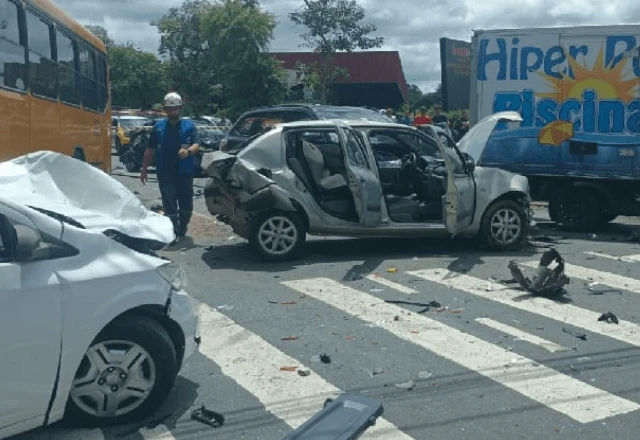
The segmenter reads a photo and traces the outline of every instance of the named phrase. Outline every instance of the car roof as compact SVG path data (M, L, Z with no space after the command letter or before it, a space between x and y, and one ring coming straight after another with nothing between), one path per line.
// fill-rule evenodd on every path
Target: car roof
M348 106L331 105L319 104L280 104L278 105L264 106L251 109L245 112L246 115L251 114L255 112L259 112L273 110L303 109L313 111L320 108L329 109L339 109L362 110L375 111L368 107Z
M139 120L142 119L150 119L150 118L142 116L117 116L114 118L121 119Z

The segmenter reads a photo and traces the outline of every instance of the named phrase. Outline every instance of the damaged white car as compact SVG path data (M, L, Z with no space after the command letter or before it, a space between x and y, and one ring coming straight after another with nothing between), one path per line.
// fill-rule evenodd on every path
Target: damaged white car
M173 239L173 229L169 219L148 211L134 195L114 179L85 163L56 153L39 152L0 164L0 355L0 439L58 421L65 416L72 422L87 425L116 424L142 418L152 413L166 398L183 363L197 348L199 341L195 304L182 287L184 279L179 268L165 260L154 256L148 243L164 246Z
M517 249L524 240L530 220L528 181L525 177L497 169L476 167L470 155L461 153L455 145L444 145L432 126L420 131L400 124L374 122L304 121L279 125L256 139L235 156L220 152L210 153L203 158L203 168L211 178L204 192L209 212L233 227L236 234L247 239L258 254L268 260L290 259L303 247L307 234L359 237L426 237L430 236L479 237L491 248L499 250ZM472 140L482 149L498 121L522 121L517 113L505 112L477 124L488 129Z

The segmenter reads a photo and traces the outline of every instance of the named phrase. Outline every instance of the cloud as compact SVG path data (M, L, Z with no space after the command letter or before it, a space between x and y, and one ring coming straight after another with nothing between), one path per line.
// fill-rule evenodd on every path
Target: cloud
M429 91L435 89L440 78L439 38L446 37L470 41L474 29L513 28L587 25L602 25L632 23L640 13L640 3L618 0L592 0L588 2L576 0L505 0L480 3L476 0L442 0L438 3L412 0L359 0L367 12L366 20L377 26L379 35L385 38L384 50L399 50L407 81ZM157 51L159 44L157 29L149 24L158 19L170 8L180 6L182 0L57 0L59 6L83 23L104 26L117 42L130 41L145 50ZM293 25L286 14L301 7L302 0L262 0L262 6L276 16L278 23L271 49L275 51L287 51L306 50L299 47L301 41L299 35L305 30Z

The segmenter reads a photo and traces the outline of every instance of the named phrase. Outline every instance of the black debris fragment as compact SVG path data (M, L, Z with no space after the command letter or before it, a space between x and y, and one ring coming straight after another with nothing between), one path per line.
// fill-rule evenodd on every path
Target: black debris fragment
M151 206L150 210L157 213L162 212L163 212L163 206L158 204L154 204L156 205Z
M441 308L442 306L438 302L434 301L427 303L421 303L408 301L398 300L386 300L383 302L391 304L398 304L413 305L423 307L425 307L416 313L422 314L428 311L432 308Z
M191 415L191 419L205 424L210 426L216 428L223 426L225 419L224 415L208 409L207 410L204 405L200 408L192 411Z
M311 375L311 371L309 370L297 370L298 375L304 377L310 376Z
M320 361L325 364L330 364L331 362L331 358L328 354L324 353L320 355Z
M570 282L569 278L564 275L564 260L556 249L552 248L544 252L541 258L535 275L532 280L525 276L519 266L515 261L511 261L508 266L514 279L527 291L536 295L551 296L565 293L564 286ZM548 268L554 262L558 264L552 269Z
M586 342L587 338L586 334L574 332L565 328L562 329L563 332L573 336Z
M619 320L618 319L613 313L609 312L606 313L601 315L598 319L598 321L603 321L608 323L619 324Z

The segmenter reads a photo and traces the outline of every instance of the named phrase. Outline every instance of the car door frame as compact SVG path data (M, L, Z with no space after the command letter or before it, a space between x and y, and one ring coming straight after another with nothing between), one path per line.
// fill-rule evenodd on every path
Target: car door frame
M460 153L454 145L453 149L443 145L439 135L430 125L420 130L416 130L423 136L429 137L436 142L442 154L447 170L447 179L446 192L443 198L443 217L445 226L453 238L459 235L473 223L475 215L476 195L476 186L473 171L467 168L463 159ZM457 167L453 162L453 157L456 157L460 162ZM429 130L428 134L425 130Z
M49 259L45 259L21 263L8 256L0 262L0 276L5 280L0 285L0 304L7 304L15 315L14 320L25 324L11 329L10 335L19 335L17 340L5 345L0 334L0 359L12 358L15 362L0 364L0 381L6 388L3 397L4 403L14 401L13 412L0 414L0 437L12 435L46 424L51 405L62 354L62 332L63 322L62 299L62 286L60 280L47 268ZM20 223L40 233L42 233L28 215L0 202L0 216L6 219L12 217L20 219ZM32 375L30 381L25 377L21 377L17 370L10 370L11 364L25 375L25 363L31 363ZM35 320L44 325L33 325L34 320L20 319L21 312L43 317ZM31 353L23 351L35 347L49 347L49 353L37 352ZM37 393L24 393L28 381L29 389L39 389ZM2 324L10 325L11 320L0 321L0 330L6 331ZM6 375L13 377L12 381L1 380ZM36 394L42 399L33 403ZM37 357L39 362L30 362ZM34 387L34 383L37 379L38 384ZM8 404L6 409L11 410Z
M383 213L382 211L383 201L382 187L376 167L375 162L371 162L371 155L368 151L367 144L363 142L357 130L344 124L339 124L338 128L341 140L345 165L349 179L349 188L353 196L359 218L360 225L369 228L381 226ZM365 166L355 163L350 157L348 151L348 133L351 133L355 139L365 162Z

